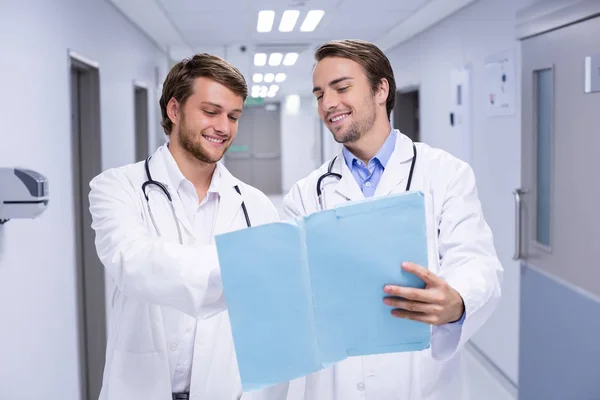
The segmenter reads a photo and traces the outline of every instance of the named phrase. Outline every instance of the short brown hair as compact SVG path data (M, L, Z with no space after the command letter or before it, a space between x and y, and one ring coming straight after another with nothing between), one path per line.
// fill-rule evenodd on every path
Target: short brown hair
M389 60L381 50L373 44L362 40L348 39L350 40L336 40L327 42L318 48L315 53L315 59L318 62L328 57L339 57L353 60L362 66L370 83L373 92L374 94L384 77L387 81L389 86L389 90L386 105L388 120L395 105L396 85L393 70Z
M186 58L172 67L164 82L160 103L162 118L161 124L166 134L170 135L173 125L167 113L167 105L171 98L175 98L179 103L184 104L193 92L193 86L196 78L205 77L224 85L245 100L248 94L247 84L244 77L238 69L228 62L217 56L204 53L194 55L192 58Z

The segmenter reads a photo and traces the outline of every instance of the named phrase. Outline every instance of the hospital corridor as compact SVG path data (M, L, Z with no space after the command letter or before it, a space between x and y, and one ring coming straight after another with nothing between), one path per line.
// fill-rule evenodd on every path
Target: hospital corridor
M0 0L0 309L0 400L600 400L600 216L596 209L600 194L600 0Z

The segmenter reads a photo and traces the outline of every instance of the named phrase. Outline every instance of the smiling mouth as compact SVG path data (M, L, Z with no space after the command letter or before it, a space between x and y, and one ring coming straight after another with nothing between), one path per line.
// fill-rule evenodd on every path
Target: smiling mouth
M344 114L339 114L329 119L329 120L332 124L336 124L340 122L350 115L350 113L346 113Z
M206 140L217 145L220 145L226 142L227 139L222 139L209 136L205 135L202 135Z

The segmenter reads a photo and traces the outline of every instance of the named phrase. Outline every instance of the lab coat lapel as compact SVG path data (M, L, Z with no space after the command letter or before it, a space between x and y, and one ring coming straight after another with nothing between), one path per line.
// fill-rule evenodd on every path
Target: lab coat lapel
M239 185L239 181L233 177L233 176L220 162L217 166L220 172L219 193L219 204L216 221L215 230L215 235L218 234L230 231L234 222L235 218L241 211L242 195L238 194L234 187L235 185Z
M413 158L413 143L411 139L404 135L398 132L395 148L382 175L375 192L374 196L384 196L394 192L403 192L410 172L411 162ZM395 190L399 185L403 185L401 190Z
M348 200L353 201L363 199L365 198L352 173L345 163L343 154L341 151L338 155L332 170L334 172L341 170L342 177L335 186L335 191L346 198ZM334 179L332 178L326 178L323 182L325 187L327 179ZM326 197L325 191L323 189L324 197ZM327 199L325 199L325 204L327 204Z
M169 151L165 144L155 152L150 161L150 169L153 180L163 183L167 188L171 196L176 218L182 227L188 232L188 234L195 238L195 235L190 222L184 209L183 205L177 192L177 185L171 181L167 172L167 166L165 161L163 151ZM171 210L165 209L165 212L171 214Z

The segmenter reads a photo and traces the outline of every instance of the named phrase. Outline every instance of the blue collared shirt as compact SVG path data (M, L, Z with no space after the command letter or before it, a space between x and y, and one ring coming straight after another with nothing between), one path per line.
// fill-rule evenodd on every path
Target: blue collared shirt
M376 190L377 186L391 156L394 151L396 143L397 135L396 131L392 129L387 139L374 157L366 164L355 156L344 145L342 151L345 162L355 179L365 197L372 197Z

